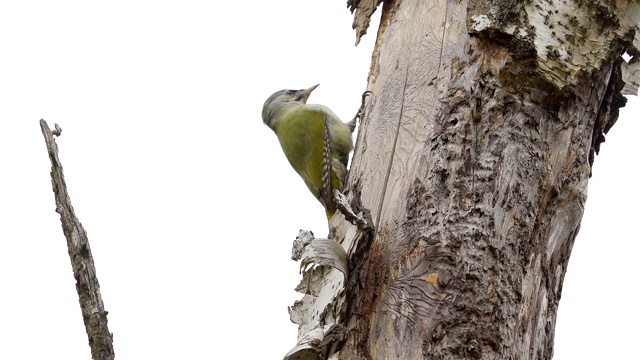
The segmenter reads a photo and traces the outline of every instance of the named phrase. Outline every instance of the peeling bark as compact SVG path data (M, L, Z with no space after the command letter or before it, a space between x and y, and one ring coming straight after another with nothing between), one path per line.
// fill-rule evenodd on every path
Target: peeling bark
M379 5L383 0L347 0L347 6L353 14L355 11L352 27L356 32L356 45L358 45L360 41L361 37L365 35L369 26L371 17Z
M111 360L115 358L113 346L113 335L109 331L107 321L107 312L101 299L100 288L86 232L79 220L75 215L68 193L61 163L58 157L58 147L52 135L60 136L61 130L56 123L55 127L56 131L52 132L45 120L40 120L41 129L44 136L52 166L51 171L52 182L56 205L56 210L60 215L63 231L67 241L68 250L74 274L83 319L91 348L92 360Z

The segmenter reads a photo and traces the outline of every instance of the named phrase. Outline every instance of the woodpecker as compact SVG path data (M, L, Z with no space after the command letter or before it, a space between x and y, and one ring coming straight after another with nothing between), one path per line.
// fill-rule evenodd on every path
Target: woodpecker
M342 190L347 173L348 157L353 148L352 133L355 127L355 119L348 123L342 122L335 113L325 106L317 104L307 104L308 97L319 84L306 89L296 90L282 90L274 93L265 102L262 111L262 118L265 124L274 131L277 136L283 151L292 167L301 177L310 191L320 202L324 206L328 220L336 213L336 204L333 189Z

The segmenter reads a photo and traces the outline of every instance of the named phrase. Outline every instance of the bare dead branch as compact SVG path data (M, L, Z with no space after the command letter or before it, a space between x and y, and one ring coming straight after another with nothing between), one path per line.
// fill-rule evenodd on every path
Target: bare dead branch
M115 358L113 346L113 335L109 331L107 324L107 312L101 299L100 288L86 232L79 220L76 216L69 196L64 178L62 166L58 157L58 147L52 135L60 136L61 130L56 123L56 130L52 132L45 120L41 119L40 124L45 140L50 160L52 165L51 172L52 183L56 204L56 210L60 215L63 231L67 241L68 251L72 265L82 314L91 349L93 360L111 360Z

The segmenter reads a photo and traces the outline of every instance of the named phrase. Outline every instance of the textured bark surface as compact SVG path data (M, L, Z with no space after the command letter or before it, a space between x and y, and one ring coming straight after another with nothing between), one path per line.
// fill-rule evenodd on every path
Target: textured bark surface
M373 92L358 138L349 180L349 200L370 213L376 230L371 245L349 253L351 264L342 323L346 324L347 340L337 358L352 359L445 359L468 358L497 359L551 359L557 309L570 252L582 218L593 156L608 129L612 126L625 99L620 96L622 53L638 53L633 45L639 17L639 5L624 1L553 1L385 0L368 86ZM348 233L349 224L335 217L331 223L335 234Z
M354 13L354 20L352 26L356 33L356 45L358 45L360 41L361 37L365 35L369 26L371 17L379 5L383 0L348 0L347 5L351 12Z
M53 134L45 120L40 120L41 129L44 136L52 166L51 173L53 189L56 203L56 210L60 215L63 231L67 241L68 250L74 274L83 319L91 348L92 360L110 360L115 358L113 346L113 337L108 328L107 315L101 298L100 289L86 231L76 216L68 194L62 166L58 157L58 150L53 135L60 135L60 128L56 125L56 129Z

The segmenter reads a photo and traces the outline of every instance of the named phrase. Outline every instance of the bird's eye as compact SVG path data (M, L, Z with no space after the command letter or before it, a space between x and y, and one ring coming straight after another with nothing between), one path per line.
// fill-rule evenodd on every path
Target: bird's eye
M287 90L286 93L288 95L293 95L295 92L295 90Z

